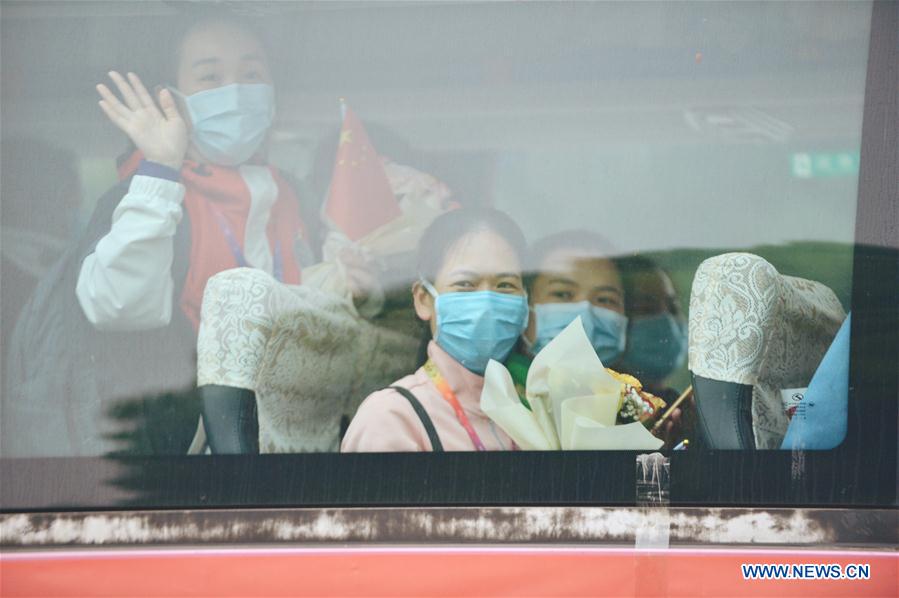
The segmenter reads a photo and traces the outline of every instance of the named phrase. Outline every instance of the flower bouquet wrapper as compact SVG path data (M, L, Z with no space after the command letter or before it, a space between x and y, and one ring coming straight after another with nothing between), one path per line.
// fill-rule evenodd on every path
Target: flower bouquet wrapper
M521 403L507 370L498 362L491 362L485 373L485 383L481 398L481 409L524 450L657 450L664 442L654 436L640 422L616 426L616 419L621 406L623 385L606 371L585 333L578 317L535 357L528 372L526 394L531 411Z
M560 446L550 417L543 406L540 406L543 417L539 419L534 413L523 405L519 398L510 374L506 368L497 361L490 360L485 372L485 383L481 398L481 408L490 418L513 438L518 446L524 450L558 450ZM531 403L533 409L537 407L535 403Z

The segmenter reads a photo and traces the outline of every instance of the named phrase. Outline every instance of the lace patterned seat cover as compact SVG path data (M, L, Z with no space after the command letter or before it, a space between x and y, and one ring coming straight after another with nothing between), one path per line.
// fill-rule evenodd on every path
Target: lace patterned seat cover
M844 310L831 289L817 282L781 275L770 263L753 254L730 253L707 259L697 269L691 291L689 315L689 369L696 375L710 379L753 386L752 413L755 442L758 449L779 449L789 422L780 397L780 389L806 387L845 317Z
M352 416L363 398L415 369L420 330L411 308L396 310L373 322L360 317L348 299L308 285L284 286L263 271L241 268L220 273L209 280L204 296L198 343L198 383L231 386L255 391L257 397L260 453L337 451L341 416Z

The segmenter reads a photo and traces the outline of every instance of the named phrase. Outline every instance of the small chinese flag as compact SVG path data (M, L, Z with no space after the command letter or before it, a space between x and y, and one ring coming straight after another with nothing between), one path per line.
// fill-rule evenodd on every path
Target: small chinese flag
M399 205L391 188L380 158L371 143L361 122L349 108L342 104L344 115L331 183L324 209L325 216L350 239L355 241L401 215Z

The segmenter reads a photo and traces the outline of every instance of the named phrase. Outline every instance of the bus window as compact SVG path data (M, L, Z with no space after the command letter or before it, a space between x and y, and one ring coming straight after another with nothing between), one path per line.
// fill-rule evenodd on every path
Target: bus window
M458 476L490 471L505 481L542 462L544 484L569 468L587 468L609 483L562 495L631 502L634 452L670 451L698 471L706 459L761 459L780 472L797 451L816 450L857 460L864 444L895 437L895 417L869 438L854 417L872 397L850 388L850 355L895 354L895 343L874 333L869 299L891 286L871 272L888 272L895 255L886 243L860 238L859 229L882 204L865 204L859 190L866 163L863 131L874 29L871 3L471 4L8 2L3 10L3 385L0 449L6 471L48 467L66 477L81 467L118 502L174 503L470 501L518 492L524 482L485 481L476 491L414 479L430 463L459 463ZM238 453L252 478L211 494L204 485L235 466ZM271 483L280 463L303 474ZM410 452L463 452L467 455L397 456ZM552 500L553 490L534 490L534 500ZM213 479L188 475L207 466ZM351 489L360 469L368 481Z

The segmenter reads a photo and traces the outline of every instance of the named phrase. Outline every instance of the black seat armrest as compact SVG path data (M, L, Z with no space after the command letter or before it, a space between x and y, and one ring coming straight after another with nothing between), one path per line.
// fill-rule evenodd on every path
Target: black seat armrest
M694 398L703 445L709 449L738 450L755 449L751 410L753 391L753 386L708 379L692 374Z
M258 436L259 430L255 393L249 390L226 386L214 385L207 385L199 388L202 405L203 421L209 447L214 454L259 454Z

